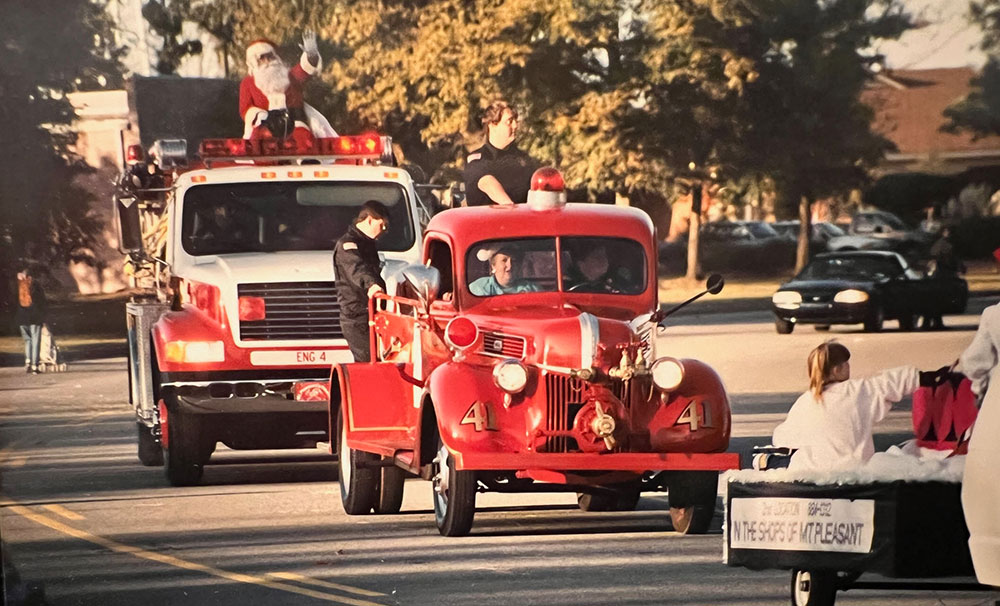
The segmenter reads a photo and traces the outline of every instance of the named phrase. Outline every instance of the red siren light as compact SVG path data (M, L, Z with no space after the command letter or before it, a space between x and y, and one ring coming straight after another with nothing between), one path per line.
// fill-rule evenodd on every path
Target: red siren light
M128 145L126 152L126 160L128 164L134 164L143 161L145 158L145 152L140 144Z
M286 157L303 155L318 156L335 156L339 158L376 159L382 154L386 144L378 134L366 134L358 136L342 136L316 139L311 145L301 143L292 138L280 139L276 138L259 140L237 139L206 139L201 142L200 151L202 158L218 159L225 158Z
M530 207L536 209L547 209L560 208L566 204L565 182L560 172L555 167L543 167L536 170L533 174L530 181L530 189L528 193L527 202Z
M461 350L465 350L474 344L478 337L478 329L474 322L465 317L459 316L452 319L447 325L445 331L445 339L447 343L456 349Z

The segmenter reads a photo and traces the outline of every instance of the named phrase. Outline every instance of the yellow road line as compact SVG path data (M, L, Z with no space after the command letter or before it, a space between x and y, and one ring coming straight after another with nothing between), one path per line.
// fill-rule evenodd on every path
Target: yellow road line
M71 520L83 520L85 517L62 506L57 504L50 504L48 505L43 505L42 507L64 518Z
M383 596L386 594L324 581L289 572L276 572L267 574L266 577L299 582L306 584L311 584L317 586L370 597Z
M115 552L122 553L183 569L199 572L234 582L256 585L318 599L353 606L382 606L374 602L338 596L292 585L273 581L258 576L231 572L124 544L69 526L58 521L36 513L21 505L10 505L8 510L34 522L69 536L98 545Z

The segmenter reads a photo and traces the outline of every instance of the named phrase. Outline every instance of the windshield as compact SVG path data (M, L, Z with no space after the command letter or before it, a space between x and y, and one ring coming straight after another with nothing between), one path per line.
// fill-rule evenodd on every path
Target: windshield
M365 200L377 200L389 209L389 229L378 241L379 250L404 251L413 247L415 237L404 188L395 183L349 182L298 183L294 182L269 182L203 185L190 188L184 196L182 224L182 247L191 255L207 255L254 252L330 250L353 222Z
M556 259L556 238L536 238L491 240L480 242L470 248L466 257L467 281L470 292L477 296L486 296L562 290L568 292L635 295L646 290L646 259L643 248L638 242L621 238L591 237L567 237L561 239L563 276L559 277Z
M902 273L902 268L896 259L889 257L870 257L851 256L847 257L836 257L816 259L807 266L796 279L805 280L809 279L818 280L880 280L896 276Z

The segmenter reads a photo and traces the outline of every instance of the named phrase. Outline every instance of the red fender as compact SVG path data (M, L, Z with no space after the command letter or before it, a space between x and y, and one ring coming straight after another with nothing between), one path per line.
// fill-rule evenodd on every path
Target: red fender
M436 368L429 377L427 388L433 403L442 440L449 449L455 452L487 452L506 453L523 452L528 442L527 436L542 420L537 418L532 422L527 413L531 408L516 402L509 407L504 407L504 392L495 386L492 376L492 367L480 367L449 362Z

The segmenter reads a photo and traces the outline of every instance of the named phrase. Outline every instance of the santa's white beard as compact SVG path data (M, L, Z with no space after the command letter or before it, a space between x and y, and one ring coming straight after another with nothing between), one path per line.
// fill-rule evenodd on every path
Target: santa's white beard
M271 95L284 93L290 84L288 69L282 62L272 62L265 66L258 68L254 75L254 84L266 95Z

